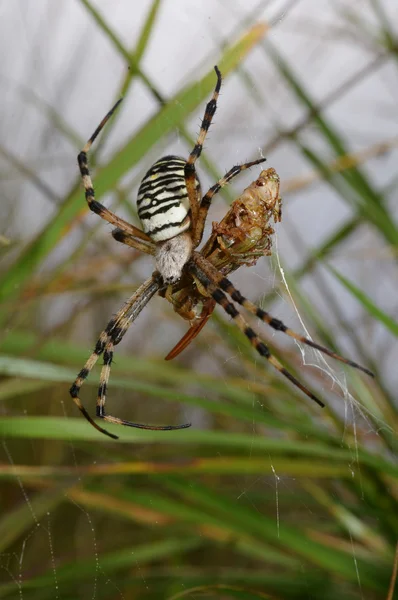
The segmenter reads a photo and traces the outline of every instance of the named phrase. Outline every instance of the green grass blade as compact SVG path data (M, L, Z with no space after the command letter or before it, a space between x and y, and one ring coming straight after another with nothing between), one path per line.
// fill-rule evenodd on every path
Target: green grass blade
M166 444L199 445L226 448L238 451L286 456L292 455L327 460L346 465L352 461L352 453L350 449L338 449L331 445L302 441L293 441L286 439L265 438L260 435L238 434L219 431L204 431L195 429L183 430L175 432L171 435L161 431L146 431L129 428L120 428L113 427L111 431L117 431L121 436L116 444L138 444L160 442ZM82 418L26 417L2 417L0 421L0 435L7 438L48 439L78 442L90 442L107 444L115 442L101 435ZM398 465L376 454L362 450L358 450L358 459L360 464L394 477L398 477ZM347 477L352 477L352 470L346 469Z
M20 504L12 511L8 511L0 520L0 552L3 552L20 538L28 535L31 530L36 527L49 511L53 510L63 501L66 490L69 485L68 483L66 488L65 485L56 487L52 490L37 494L34 498L27 502Z
M371 316L376 320L382 323L393 335L398 336L398 323L391 317L381 309L360 289L346 278L334 268L328 265L328 269L339 281L360 303Z
M144 54L150 39L156 20L161 4L161 0L153 0L151 5L145 22L141 30L141 33L136 46L134 53L136 59L139 64Z
M169 538L165 540L152 542L118 550L112 553L102 554L100 558L102 575L110 575L135 563L143 566L158 561L166 560L171 557L176 556L180 557L185 553L199 548L203 543L200 539L192 536L188 538ZM69 564L66 562L57 567L57 579L58 583L73 584L78 580L92 579L98 559L98 558L83 559ZM24 584L24 589L45 589L53 584L54 578L53 572L49 572L48 574L27 580ZM2 589L0 586L0 597Z
M346 171L341 172L338 177L332 179L337 180L341 176L356 198L356 206L362 210L378 229L388 242L398 246L398 231L388 212L384 207L385 202L381 192L374 189L369 179L359 167L352 167ZM269 41L265 39L263 43L265 49L279 71L293 91L299 101L306 107L324 139L336 156L343 156L349 153L341 135L337 131L316 108L315 104L307 91L282 56ZM329 172L327 164L321 161L315 151L303 146L302 148L306 155L321 172L325 177L330 178L333 174ZM300 146L298 138L296 143Z

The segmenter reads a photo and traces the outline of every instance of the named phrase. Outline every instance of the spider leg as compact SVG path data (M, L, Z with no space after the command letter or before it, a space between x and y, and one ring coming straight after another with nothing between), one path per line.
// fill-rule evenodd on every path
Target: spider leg
M195 167L195 163L202 151L204 141L217 107L217 101L222 81L221 74L217 66L214 67L217 77L217 82L211 100L207 103L199 134L195 146L191 152L184 169L185 173L185 180L190 206L192 222L195 225L197 218L199 206L196 184Z
M154 243L150 243L143 240L138 239L130 234L122 230L123 229L115 228L111 233L114 239L119 242L123 244L127 245L135 249L150 255L155 255L156 247Z
M271 353L269 349L255 332L236 308L233 303L229 301L226 295L218 286L216 280L212 278L212 275L203 271L197 264L191 263L192 270L201 282L203 286L207 288L215 302L219 304L234 321L242 332L243 332L257 352L268 361L271 365L288 379L305 394L323 408L325 404L320 400L305 386L288 371Z
M123 99L119 99L109 112L106 115L77 157L79 167L85 192L86 201L90 209L102 218L123 231L146 241L150 241L150 238L142 231L110 211L102 204L95 200L95 193L88 166L87 154L96 138L119 105Z
M236 302L274 329L282 332L298 341L319 351L343 363L360 370L372 377L375 377L371 371L355 362L340 355L300 334L297 333L289 328L281 321L273 317L269 313L258 307L253 303L244 297L235 287L232 282L225 277L207 261L196 252L193 259L201 269L205 270L206 274L211 276L212 280Z
M94 350L84 366L78 374L70 389L70 395L77 406L84 416L96 429L114 439L118 439L118 436L112 434L95 423L81 402L79 395L80 389L84 382L87 378L98 359L105 351L109 343L115 345L120 342L126 331L128 326L138 315L152 297L159 289L162 285L162 281L158 273L156 273L143 284L136 291L109 322L104 331L102 331L97 342ZM104 363L109 363L109 368L112 358L111 354L109 362L109 349L106 356L104 354ZM126 321L129 322L126 328Z
M108 336L105 329L100 335L93 352L77 376L69 391L72 398L75 403L84 416L95 429L114 439L118 439L118 436L115 435L100 427L91 417L83 405L79 397L80 389L86 379L100 356L103 352Z
M202 237L208 212L213 197L218 193L220 189L241 172L247 169L266 161L265 157L256 160L232 167L228 172L213 185L203 197L200 203L197 218L194 222L194 229L192 237L194 249L200 244Z
M118 322L117 326L105 346L104 351L104 363L101 371L96 408L97 417L102 418L106 421L112 423L141 429L152 430L174 430L187 428L191 426L191 423L177 425L157 426L138 423L125 420L105 413L105 406L106 396L111 366L113 358L114 346L121 342L130 325L135 319L138 313L134 312ZM157 291L155 288L150 297Z

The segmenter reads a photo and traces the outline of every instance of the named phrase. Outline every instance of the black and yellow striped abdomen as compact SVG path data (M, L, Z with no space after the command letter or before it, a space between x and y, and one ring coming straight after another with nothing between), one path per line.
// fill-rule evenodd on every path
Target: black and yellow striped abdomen
M170 155L157 160L143 178L137 196L138 213L144 231L156 242L168 240L190 228L190 221L188 215L190 208L186 184L184 170L186 163L185 159ZM196 176L196 190L200 193L200 184Z

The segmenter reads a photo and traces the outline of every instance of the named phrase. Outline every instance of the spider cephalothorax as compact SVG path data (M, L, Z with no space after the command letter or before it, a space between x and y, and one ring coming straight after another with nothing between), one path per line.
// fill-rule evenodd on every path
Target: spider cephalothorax
M157 292L171 302L179 315L192 322L189 331L165 358L171 359L178 355L200 331L212 313L216 304L220 305L246 336L256 351L309 397L323 407L322 402L290 373L282 365L246 321L236 305L241 306L274 329L370 375L370 371L354 362L342 357L295 332L244 297L226 276L243 264L253 265L259 256L270 254L272 229L270 223L273 218L276 223L281 220L281 200L279 194L279 178L274 169L263 170L260 175L232 205L221 223L213 223L212 234L200 251L195 250L201 242L207 215L213 196L234 177L244 170L263 162L263 158L232 167L202 198L195 166L216 109L221 82L221 74L216 66L217 81L213 95L207 105L197 141L187 160L174 156L166 156L156 161L143 178L138 193L138 211L143 231L117 216L95 200L95 194L88 167L87 154L92 144L121 101L119 100L103 120L78 156L78 161L88 205L91 210L116 227L111 234L118 241L155 257L157 269L147 281L143 283L114 316L100 335L93 352L70 389L71 396L84 416L96 429L113 438L118 437L96 424L79 400L79 390L101 354L104 362L101 373L97 399L97 416L111 423L146 429L174 430L189 427L190 423L176 426L154 426L131 422L105 413L105 402L114 348L122 339L131 324L149 301Z

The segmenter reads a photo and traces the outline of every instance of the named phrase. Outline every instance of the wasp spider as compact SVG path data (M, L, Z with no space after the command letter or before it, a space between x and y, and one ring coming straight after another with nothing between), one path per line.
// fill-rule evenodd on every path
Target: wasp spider
M155 257L156 270L148 280L141 285L109 322L99 338L92 353L70 389L71 396L87 420L99 431L117 440L117 436L100 427L91 417L79 399L80 388L101 354L103 361L96 407L96 416L108 422L144 429L161 430L172 430L190 427L189 423L181 425L157 426L136 423L106 414L105 403L114 347L121 342L130 325L157 292L171 302L179 315L192 323L187 333L165 358L172 359L184 349L203 327L217 304L231 317L258 353L309 397L323 407L322 402L308 389L283 367L248 323L235 305L239 305L273 328L342 362L372 375L370 371L354 362L342 357L295 332L244 297L226 276L243 264L252 265L259 256L270 253L272 228L269 220L279 221L281 217L281 201L279 195L279 178L273 169L262 171L260 175L233 204L226 216L219 224L215 223L210 237L200 251L196 250L201 241L209 207L215 194L240 172L263 162L262 158L233 167L202 196L194 162L200 157L205 138L215 112L221 84L221 73L215 66L217 80L213 95L206 107L197 141L187 160L176 156L166 156L158 160L146 173L138 191L138 212L143 231L117 216L97 201L88 167L87 154L92 144L121 101L117 102L101 122L78 156L78 160L87 202L90 209L115 227L111 234L118 241Z

